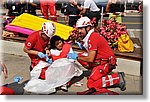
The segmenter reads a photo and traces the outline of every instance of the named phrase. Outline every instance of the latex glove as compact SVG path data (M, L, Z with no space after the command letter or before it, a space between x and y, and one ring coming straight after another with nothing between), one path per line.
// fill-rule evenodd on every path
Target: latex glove
M52 64L52 59L48 59L47 63L48 62L50 64Z
M47 57L46 56L44 53L40 52L38 52L38 56L41 58Z
M75 43L80 47L78 48L83 49L83 45L81 43L77 42Z
M19 82L24 78L20 76L15 76L14 78L14 82L18 83Z
M46 61L50 64L52 64L52 59L49 58L47 54L46 55Z
M69 59L73 59L76 60L78 56L78 55L74 50L73 53L68 53L68 55L67 55Z

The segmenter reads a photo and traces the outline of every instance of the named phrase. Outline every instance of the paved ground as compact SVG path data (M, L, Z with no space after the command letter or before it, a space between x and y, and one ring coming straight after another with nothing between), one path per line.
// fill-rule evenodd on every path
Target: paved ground
M27 56L18 56L16 55L3 53L3 60L6 65L8 69L8 72L9 76L7 80L5 81L8 83L8 87L10 87L15 90L16 94L31 94L33 93L28 93L24 92L23 87L25 83L29 80L30 76L29 69L30 61ZM137 76L127 75L127 73L125 77L126 83L126 87L127 87L126 91L120 91L120 89L118 88L110 88L110 90L112 90L119 93L119 94L124 95L142 95L143 92L141 91L143 90L142 87L142 78L141 76ZM64 92L60 90L56 93L54 94L59 95L61 94L62 95L70 94L73 95L77 93L75 92L83 91L87 89L86 84L87 78L85 77L83 77L79 82L83 83L83 86L79 87L73 85L70 87L68 92ZM17 83L14 83L13 80L14 76L17 76L15 75L23 77L23 81L22 79L21 82ZM84 68L81 69L85 70Z

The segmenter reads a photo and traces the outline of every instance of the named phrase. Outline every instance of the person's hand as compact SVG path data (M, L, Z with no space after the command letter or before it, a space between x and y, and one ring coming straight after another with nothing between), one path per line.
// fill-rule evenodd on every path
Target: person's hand
M72 0L71 4L74 4L72 5L77 6L77 2L74 0Z
M50 64L52 64L52 59L48 59L47 63L48 62Z
M74 50L73 53L68 53L68 55L67 55L69 59L73 59L76 60L78 56L78 55Z
M75 43L78 45L80 49L83 49L84 48L82 44L78 42Z
M46 61L50 64L52 64L52 59L49 58L47 54L46 55Z
M47 57L46 56L44 53L40 52L38 52L38 56L41 58Z
M50 50L46 50L46 53L50 58L51 54Z

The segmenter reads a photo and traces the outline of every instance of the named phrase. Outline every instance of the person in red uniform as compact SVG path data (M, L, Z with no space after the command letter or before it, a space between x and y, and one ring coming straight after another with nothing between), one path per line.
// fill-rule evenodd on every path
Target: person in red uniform
M46 20L47 19L49 18L48 14L48 10L49 10L51 17L50 15L51 20L56 22L57 20L56 13L55 0L40 0L40 6L41 12Z
M38 64L40 60L44 60L45 56L44 52L47 45L51 37L54 35L56 28L54 24L50 22L44 22L42 26L42 30L34 32L33 34L29 35L27 40L26 40L24 48L24 52L26 52L29 56L31 60L31 68L30 70L32 70L32 68L33 68ZM41 79L45 79L45 72L47 68L43 68L40 76Z
M87 51L88 53L86 56L81 54L77 56L76 53L67 55L71 58L77 59L81 64L85 66L85 65L89 67L87 68L92 70L92 72L89 77L87 83L87 87L90 89L83 92L79 92L76 94L81 94L79 95L86 94L93 94L98 92L102 93L109 92L107 89L108 87L116 85L117 87L118 85L123 92L126 88L125 85L124 74L123 72L119 72L111 74L112 70L116 68L116 59L114 54L108 43L104 37L102 36L97 32L96 32L94 28L92 28L92 25L89 18L87 17L82 17L77 21L76 26L79 31L79 33L85 36L83 40L84 43L83 46Z

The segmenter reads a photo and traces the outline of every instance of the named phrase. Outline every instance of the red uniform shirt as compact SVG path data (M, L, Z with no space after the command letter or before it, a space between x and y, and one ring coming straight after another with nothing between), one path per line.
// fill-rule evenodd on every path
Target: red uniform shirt
M41 31L37 31L33 33L34 34L29 35L28 39L26 40L25 45L28 49L35 50L41 52L43 52L45 47L46 47L46 46L48 42L49 41L44 41L41 37L39 33ZM32 62L33 60L38 58L38 56L29 54L29 56L31 59Z
M108 43L105 38L98 33L94 32L90 35L88 42L88 50L96 50L97 51L96 55L96 59L100 59L100 58L104 59L108 59L110 56L114 56L114 54L112 50L108 44Z
M55 5L55 1L53 0L40 0L40 6L42 4L43 5L47 5L54 6Z
M67 54L69 53L71 47L70 44L64 44L62 50L62 51L59 56L52 55L52 57L53 61L54 61L61 58L67 58Z

